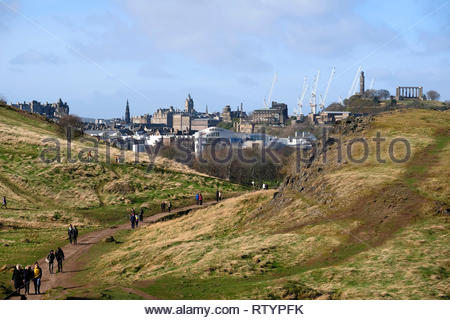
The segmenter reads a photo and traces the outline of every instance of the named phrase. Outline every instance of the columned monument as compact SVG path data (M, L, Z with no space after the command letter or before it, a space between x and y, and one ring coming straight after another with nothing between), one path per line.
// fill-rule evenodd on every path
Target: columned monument
M396 90L396 98L397 100L408 99L416 99L423 100L423 87L397 87Z

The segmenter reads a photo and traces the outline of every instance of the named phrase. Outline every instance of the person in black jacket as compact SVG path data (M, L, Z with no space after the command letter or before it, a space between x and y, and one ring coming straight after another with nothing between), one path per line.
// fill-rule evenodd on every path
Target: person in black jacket
M62 249L60 248L58 248L55 254L55 257L58 263L58 272L63 272L63 267L64 253Z
M130 215L131 228L134 229L136 224L136 218L134 213L132 212Z
M75 226L74 225L73 232L73 242L76 246L77 245L78 231L77 227Z
M140 210L139 219L142 223L144 220L144 208L141 207Z
M68 229L68 235L70 243L71 245L73 241L74 230L71 224L70 225Z
M23 275L24 280L25 294L30 294L29 287L30 289L30 282L31 282L33 278L33 274L30 265L27 265L24 270Z
M50 253L48 254L47 259L49 267L49 273L52 274L54 269L54 266L55 254L53 250L50 250Z
M20 291L24 284L23 277L23 272L20 265L18 264L16 267L13 272L12 281L17 292L20 294Z

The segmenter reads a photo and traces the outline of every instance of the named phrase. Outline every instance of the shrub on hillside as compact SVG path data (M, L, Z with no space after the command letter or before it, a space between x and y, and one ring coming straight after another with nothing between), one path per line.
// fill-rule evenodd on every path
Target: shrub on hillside
M83 128L84 126L82 121L78 116L74 115L65 115L60 118L58 122L59 129L59 133L65 136L67 136L69 129L72 138L76 138L82 135L83 135Z
M429 90L426 94L427 98L430 100L439 100L440 96L440 95L437 91L433 90Z
M105 185L105 186L104 190L110 193L119 194L126 194L131 193L135 191L135 189L131 183L127 181L121 180L119 181L113 181Z

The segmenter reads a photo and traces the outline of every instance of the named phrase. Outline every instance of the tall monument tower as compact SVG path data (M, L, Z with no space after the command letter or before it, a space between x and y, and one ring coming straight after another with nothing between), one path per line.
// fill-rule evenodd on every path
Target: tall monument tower
M361 71L360 78L360 94L363 95L365 91L365 80L364 71Z
M127 98L127 100L125 114L125 122L126 124L130 124L130 116L129 103Z

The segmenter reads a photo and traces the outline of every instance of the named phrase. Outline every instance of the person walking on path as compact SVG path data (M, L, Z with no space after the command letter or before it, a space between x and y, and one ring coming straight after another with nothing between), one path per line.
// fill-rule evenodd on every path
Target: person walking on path
M167 211L164 209L166 209L166 205L165 202L162 202L161 205L161 211L163 212Z
M63 271L63 267L64 253L63 251L59 246L55 254L55 256L58 264L58 268L57 271L62 273Z
M7 209L7 203L6 196L3 196L1 208L3 208Z
M130 215L131 228L134 229L136 224L136 219L134 214L133 211Z
M201 193L199 193L199 205L202 205L203 203L203 197Z
M223 200L222 199L222 191L219 190L219 201Z
M216 193L216 202L219 202L220 201L219 196L220 198L220 192L217 188Z
M140 210L139 219L142 223L144 220L144 209L141 207Z
M200 204L199 199L199 192L198 194L197 192L195 197L197 205L199 205Z
M135 219L136 228L138 228L139 221L139 217L138 214L135 213L134 215Z
M47 257L46 260L48 262L49 268L49 273L52 274L53 274L54 266L55 255L53 250L50 250L50 252Z
M74 243L73 242L73 239L74 231L72 226L71 223L68 229L68 235L70 244Z
M39 266L38 262L35 262L33 273L33 280L34 284L35 294L41 294L40 289L42 274L42 270Z
M77 227L75 226L74 225L73 232L73 241L75 245L77 245L78 231Z
M29 291L30 286L30 282L31 282L33 277L33 273L31 269L31 266L27 265L24 270L23 273L24 283L25 293L26 295L30 294L30 289Z
M172 204L170 200L168 203L168 212L170 213L172 208Z
M22 270L20 265L18 264L17 264L13 272L12 281L14 285L14 287L19 294L20 296L20 291L24 284L23 270Z

